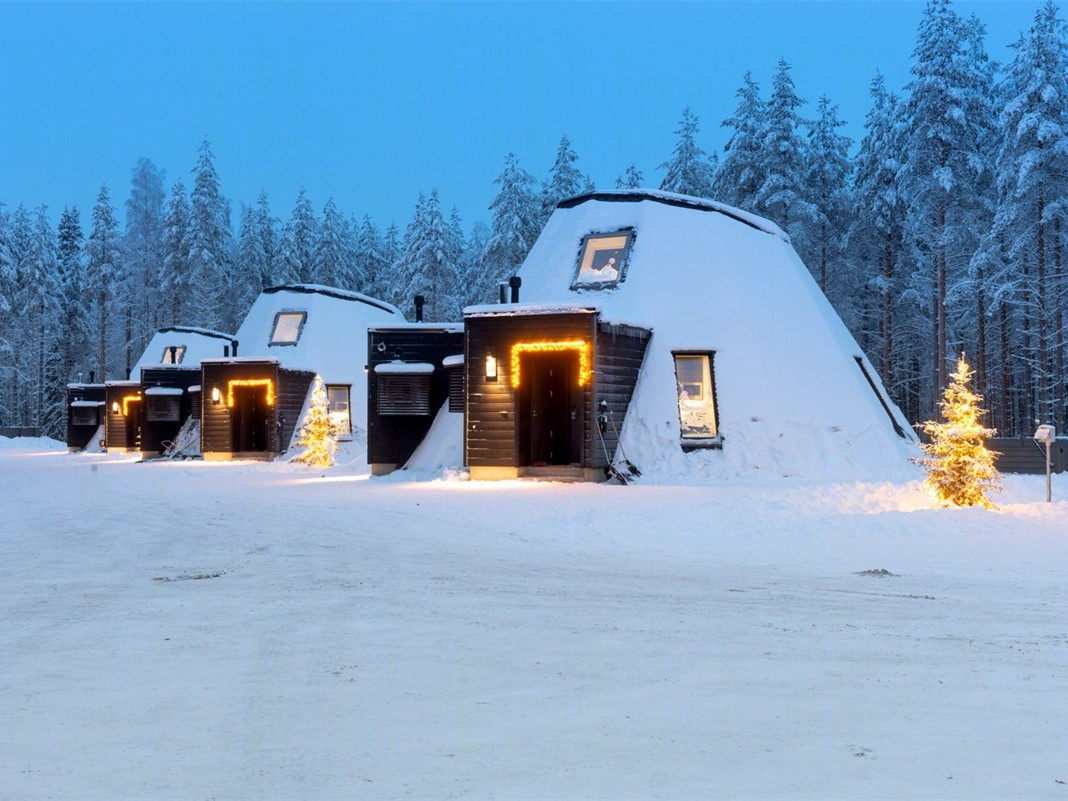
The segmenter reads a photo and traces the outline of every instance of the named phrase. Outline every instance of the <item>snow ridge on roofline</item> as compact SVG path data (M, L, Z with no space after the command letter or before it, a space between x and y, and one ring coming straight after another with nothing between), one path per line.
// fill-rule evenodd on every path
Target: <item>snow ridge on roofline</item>
M314 294L318 294L338 299L361 302L392 314L400 315L399 310L391 304L356 292L323 285L299 284L288 284L265 288L262 294L274 294L280 292L288 292Z
M790 244L790 236L773 222L754 214L719 202L697 197L649 189L637 189L635 190L600 190L560 200L555 207L564 209L571 208L591 200L610 202L636 202L647 200L692 209L720 213L748 226L777 237Z
M171 326L158 329L156 333L169 333L173 332L182 333L191 333L227 340L233 339L233 334L202 328L190 326L178 325L180 326Z

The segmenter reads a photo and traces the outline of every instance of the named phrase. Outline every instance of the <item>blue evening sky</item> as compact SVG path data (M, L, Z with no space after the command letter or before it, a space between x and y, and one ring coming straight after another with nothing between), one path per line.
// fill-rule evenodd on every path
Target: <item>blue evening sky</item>
M682 107L689 104L702 120L701 143L706 150L721 149L742 73L750 68L766 96L778 58L789 61L808 115L823 92L839 105L850 135L858 140L868 104L868 86L877 68L896 92L905 84L922 3L890 2L533 3L233 4L133 3L0 4L0 200L9 206L49 204L55 218L65 203L79 205L84 225L100 184L106 181L121 212L134 162L143 154L166 171L168 187L180 175L188 187L198 145L205 134L212 144L224 194L233 200L235 216L265 188L275 216L288 219L297 191L303 184L318 211L330 195L345 213L370 214L381 225L407 223L418 191L438 187L446 210L456 204L467 228L476 220L489 221L495 178L509 149L541 183L549 170L562 133L568 133L579 156L578 167L607 189L632 161L644 172L646 185L658 186ZM1038 2L958 2L957 11L978 14L988 27L988 50L999 60L1009 59L1008 46L1030 23Z

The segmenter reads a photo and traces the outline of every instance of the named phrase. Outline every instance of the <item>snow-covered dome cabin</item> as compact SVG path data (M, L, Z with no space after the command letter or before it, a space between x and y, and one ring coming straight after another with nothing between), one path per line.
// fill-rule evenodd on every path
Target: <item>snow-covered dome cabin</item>
M520 268L522 301L465 308L465 405L464 458L473 479L547 475L601 479L608 464L632 464L655 480L727 477L758 469L777 476L879 477L907 469L915 437L903 415L890 400L878 375L799 259L786 234L769 221L715 202L654 191L595 192L560 202Z
M319 285L293 284L265 289L256 300L236 334L236 344L227 358L206 359L202 365L202 407L201 446L205 460L240 458L270 459L287 450L306 410L311 385L317 373L326 385L331 413L347 435L366 422L365 346L368 328L404 320L395 306L361 294Z
M173 326L158 329L131 370L127 380L106 381L105 400L105 445L109 451L126 452L140 452L145 459L157 456L178 439L180 432L194 428L200 405L199 391L201 359L221 354L231 341L231 334L190 326Z

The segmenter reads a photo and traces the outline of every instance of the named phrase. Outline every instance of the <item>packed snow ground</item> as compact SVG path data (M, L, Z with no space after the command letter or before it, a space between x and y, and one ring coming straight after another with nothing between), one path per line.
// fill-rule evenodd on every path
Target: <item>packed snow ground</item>
M322 473L287 464L136 463L129 457L65 454L48 441L0 442L0 799L341 799L1068 798L1068 767L1068 500L1044 504L1044 479L1009 477L999 511L933 509L917 484L775 484L753 487L607 486L365 478L356 467ZM1068 480L1055 476L1054 498L1068 497Z

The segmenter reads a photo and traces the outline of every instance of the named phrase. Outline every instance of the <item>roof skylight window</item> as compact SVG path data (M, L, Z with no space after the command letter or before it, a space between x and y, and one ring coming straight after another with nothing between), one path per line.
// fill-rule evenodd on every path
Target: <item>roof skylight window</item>
M633 229L626 229L615 232L600 234L591 234L584 237L580 250L578 267L571 289L605 289L614 287L625 278L627 260L634 235Z
M276 314L272 335L269 345L292 345L298 343L307 315L305 311L283 311Z

